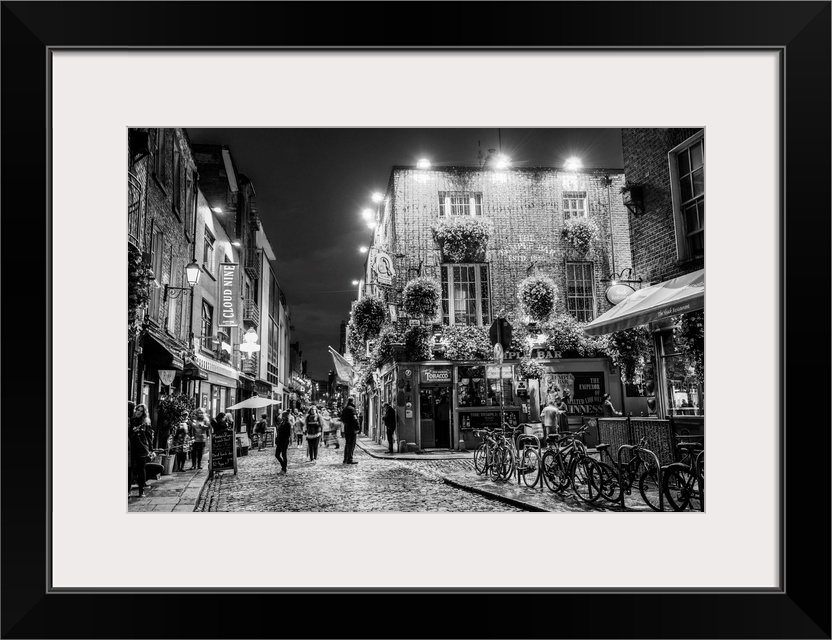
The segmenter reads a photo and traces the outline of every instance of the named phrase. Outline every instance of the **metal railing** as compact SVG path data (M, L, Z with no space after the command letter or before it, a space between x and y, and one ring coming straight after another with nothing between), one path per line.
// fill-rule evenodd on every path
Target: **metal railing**
M245 250L244 259L244 268L247 275L254 280L260 278L261 265L260 250L255 248L250 248Z
M244 300L243 309L243 320L256 326L259 326L259 308L256 302L251 298Z

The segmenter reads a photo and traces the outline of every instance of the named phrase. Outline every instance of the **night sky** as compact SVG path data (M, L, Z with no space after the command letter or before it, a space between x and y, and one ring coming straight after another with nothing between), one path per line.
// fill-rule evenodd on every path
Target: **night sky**
M365 255L358 251L360 245L369 245L371 233L361 216L361 209L374 206L369 196L375 191L385 192L393 165L415 165L417 158L428 158L433 165L478 165L478 142L486 155L489 148L500 150L511 158L515 166L562 166L567 157L578 156L586 168L622 168L620 129L327 129L187 128L192 143L228 145L238 170L252 179L263 226L277 257L272 266L288 302L294 328L291 339L299 342L311 378L322 379L333 366L326 346L338 347L340 322L347 319L357 288L350 283L361 276Z

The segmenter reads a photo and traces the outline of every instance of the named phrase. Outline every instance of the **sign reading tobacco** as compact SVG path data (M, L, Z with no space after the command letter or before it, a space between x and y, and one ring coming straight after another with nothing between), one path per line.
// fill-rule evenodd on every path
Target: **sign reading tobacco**
M239 301L240 294L239 263L221 263L220 267L218 283L219 287L218 297L220 309L219 308L218 326L223 327L234 327L240 324L238 299Z

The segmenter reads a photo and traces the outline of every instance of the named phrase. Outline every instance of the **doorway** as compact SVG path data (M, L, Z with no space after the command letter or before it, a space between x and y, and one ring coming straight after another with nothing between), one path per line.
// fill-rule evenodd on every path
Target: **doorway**
M421 448L451 448L450 399L450 387L443 386L435 387L421 387L420 392L420 420Z

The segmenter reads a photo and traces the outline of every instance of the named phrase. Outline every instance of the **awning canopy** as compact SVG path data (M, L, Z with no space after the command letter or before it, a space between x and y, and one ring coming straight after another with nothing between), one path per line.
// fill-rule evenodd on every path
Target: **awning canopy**
M181 371L184 369L184 363L181 357L175 353L173 349L151 333L146 333L143 348L143 359L146 364L162 369L171 369Z
M187 379L200 380L207 380L208 376L195 362L191 362L186 364L183 371L182 377Z
M616 306L587 325L583 330L590 335L602 335L660 320L669 316L692 312L704 308L705 278L703 269L636 291Z

